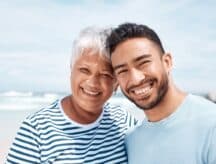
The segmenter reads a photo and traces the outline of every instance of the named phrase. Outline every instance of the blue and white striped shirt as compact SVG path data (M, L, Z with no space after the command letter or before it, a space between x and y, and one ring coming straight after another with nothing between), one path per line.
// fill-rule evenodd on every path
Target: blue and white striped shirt
M27 117L23 122L12 145L7 158L7 163L23 163L21 164L29 163L62 163L66 164L79 163L127 163L127 158L124 141L127 130L136 124L137 120L125 110L118 106L111 106L108 102L104 107L103 111L100 117L93 123L85 125L74 122L65 115L61 106L61 101L59 100L49 106Z

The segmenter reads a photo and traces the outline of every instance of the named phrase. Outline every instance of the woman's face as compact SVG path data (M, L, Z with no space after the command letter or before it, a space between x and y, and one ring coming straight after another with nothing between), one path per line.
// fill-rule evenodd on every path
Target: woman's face
M98 54L87 53L82 55L76 60L76 61L73 66L71 72L71 86L73 98L72 98L74 105L80 109L85 111L89 113L96 114L101 113L103 104L107 101L112 94L116 81L113 75L113 71L110 62L103 56L98 55Z

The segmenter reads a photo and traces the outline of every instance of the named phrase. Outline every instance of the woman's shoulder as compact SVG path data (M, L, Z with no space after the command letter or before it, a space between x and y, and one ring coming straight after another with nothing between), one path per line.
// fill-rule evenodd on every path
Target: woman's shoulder
M121 106L122 105L118 105L108 102L104 105L104 111L105 113L109 113L111 115L125 115L127 112L128 111Z
M31 122L35 122L35 120L43 119L46 118L50 118L48 117L56 115L60 113L60 109L59 104L60 100L58 99L56 100L50 104L40 109L35 112L28 115L25 120Z

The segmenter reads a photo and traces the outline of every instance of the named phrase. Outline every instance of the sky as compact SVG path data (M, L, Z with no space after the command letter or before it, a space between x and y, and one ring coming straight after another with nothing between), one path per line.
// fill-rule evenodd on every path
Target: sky
M70 58L73 39L77 36L80 30L88 26L111 27L115 27L121 23L130 22L147 25L155 30L160 37L164 45L166 51L171 53L174 59L173 76L175 83L180 87L187 91L194 92L209 92L216 91L216 20L216 1L210 0L203 1L199 0L184 0L180 1L164 0L163 1L155 0L45 0L8 0L6 1L0 0L0 67L0 91L28 91L47 92L51 91L64 92L70 92L70 86L69 80L70 76Z

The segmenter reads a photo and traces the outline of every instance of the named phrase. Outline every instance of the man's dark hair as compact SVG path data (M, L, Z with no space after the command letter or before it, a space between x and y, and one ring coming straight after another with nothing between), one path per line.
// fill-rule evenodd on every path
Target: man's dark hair
M120 25L116 28L112 29L111 33L107 39L106 44L107 47L111 56L111 54L119 44L123 42L128 39L137 38L146 38L154 42L160 49L163 54L165 53L164 49L160 40L157 34L151 29L148 26L139 24L131 23L125 23Z

